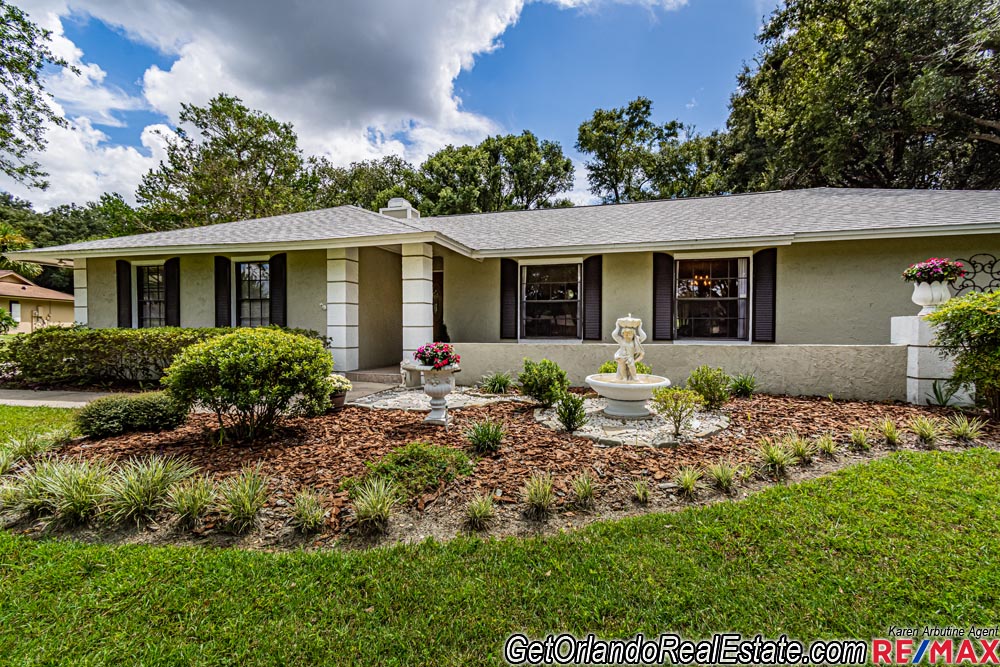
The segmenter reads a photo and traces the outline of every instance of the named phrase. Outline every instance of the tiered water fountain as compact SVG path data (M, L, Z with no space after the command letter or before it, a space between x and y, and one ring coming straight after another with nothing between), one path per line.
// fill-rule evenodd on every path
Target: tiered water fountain
M615 354L614 359L617 364L617 373L590 374L586 379L587 384L606 400L604 412L607 416L622 419L645 419L651 416L646 404L655 389L670 386L670 380L662 376L637 373L636 364L644 359L642 344L646 338L641 326L641 320L630 315L618 319L612 337L619 345L619 349Z

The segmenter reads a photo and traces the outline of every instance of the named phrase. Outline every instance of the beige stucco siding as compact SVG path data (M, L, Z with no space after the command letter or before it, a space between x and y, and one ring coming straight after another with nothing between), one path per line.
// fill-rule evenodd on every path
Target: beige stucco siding
M500 259L474 260L435 245L434 254L442 256L444 275L443 320L452 341L500 342Z
M87 308L88 326L95 328L107 328L117 326L117 297L115 259L111 258L93 258L87 260Z
M326 335L326 250L307 250L305 251L288 251L287 256L288 275L287 280L287 323L288 327L312 330Z
M359 368L376 368L400 363L402 356L402 275L401 255L374 247L359 248L358 275L359 279L358 316L359 351Z
M213 255L188 255L180 257L180 293L181 327L215 327L214 260Z
M606 254L602 259L602 341L612 342L611 335L614 329L616 319L630 313L643 319L645 332L651 337L653 292L652 287L653 276L651 252Z
M843 344L882 344L890 342L890 317L916 314L920 309L911 302L912 287L901 280L900 273L910 264L933 256L958 258L980 253L1000 254L1000 235L968 235L962 236L835 242L799 243L778 248L776 315L776 335L778 343Z

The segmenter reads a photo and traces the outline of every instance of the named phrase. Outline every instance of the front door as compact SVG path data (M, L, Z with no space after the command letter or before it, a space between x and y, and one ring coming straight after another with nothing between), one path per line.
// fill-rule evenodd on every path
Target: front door
M433 291L433 336L435 342L448 342L443 320L443 295L444 291L443 270L443 258L436 255L433 259L432 287Z

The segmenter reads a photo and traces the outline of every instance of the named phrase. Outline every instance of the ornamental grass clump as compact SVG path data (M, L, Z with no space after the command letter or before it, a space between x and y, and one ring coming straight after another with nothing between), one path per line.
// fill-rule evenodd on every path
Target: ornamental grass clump
M975 417L970 420L966 415L960 413L954 415L947 419L946 426L949 433L954 439L963 444L972 444L981 436L985 425L984 421Z
M872 446L869 432L867 428L861 427L855 427L850 431L849 439L852 450L860 452L869 451Z
M506 372L493 372L483 376L480 385L481 390L487 393L494 394L505 394L509 392L513 384L513 380L510 374Z
M673 436L679 436L683 428L690 419L704 403L702 396L696 392L688 389L681 389L670 387L664 387L654 390L652 395L651 404L653 411L673 426Z
M689 500L694 499L700 486L703 473L699 468L692 466L684 466L679 469L674 478L674 482L677 486L680 495Z
M180 527L193 528L207 515L216 502L218 493L216 485L208 475L201 475L186 479L175 484L169 489L165 503L168 510L178 515Z
M474 531L481 531L486 530L495 518L495 512L493 500L491 495L488 493L476 496L470 500L466 507L465 512L464 522L467 528Z
M898 428L891 418L887 417L882 421L881 421L878 427L885 443L887 447L894 449L898 447L900 440L900 432Z
M197 470L189 461L177 458L153 456L142 458L133 458L118 466L108 481L103 511L112 523L120 523L131 521L139 524L149 520L161 509L167 505L168 494L172 486L193 475Z
M18 461L27 461L35 457L57 449L68 442L70 438L70 432L66 429L61 429L45 432L33 428L8 437L0 446L0 450L8 453L12 458L11 463Z
M812 463L817 452L815 445L810 441L800 436L794 431L782 437L782 444L792 455L798 463L808 465Z
M536 362L526 358L522 370L518 376L518 382L521 386L522 393L534 399L544 408L549 408L565 395L570 385L567 375L556 363L546 359Z
M474 450L480 454L491 454L499 451L506 432L502 422L490 419L486 419L474 422L465 433L466 438Z
M259 513L266 503L268 480L259 467L245 466L238 475L223 480L218 489L219 508L224 519L230 529L236 533L244 533L257 526Z
M106 496L107 484L111 475L111 466L102 460L63 460L52 463L42 480L43 491L46 497L47 508L57 522L72 525L81 524L97 515Z
M751 373L741 373L732 377L729 384L729 391L732 396L742 398L749 398L757 391L757 381L755 375Z
M592 508L594 504L596 487L594 478L588 471L584 471L572 480L571 485L575 505L579 508L584 509L588 509Z
M391 480L384 477L374 476L367 479L357 487L354 496L354 512L358 527L362 533L369 534L384 532L399 501L399 497L396 487Z
M5 507L12 510L24 512L36 516L52 512L53 500L49 489L50 485L49 480L54 474L57 463L56 459L49 457L36 459L30 468L21 470L8 485Z
M633 482L633 499L640 504L646 505L650 502L651 496L651 490L648 481L640 477Z
M775 442L770 438L765 437L758 440L757 452L762 464L762 469L779 478L785 477L787 473L787 469L796 463L796 458L782 442Z
M930 449L936 448L942 432L942 423L936 418L920 415L911 419L908 424L909 428L916 436L919 443Z
M686 389L696 392L703 398L706 408L713 410L720 408L730 397L729 389L730 383L730 378L722 368L712 368L707 365L702 365L692 371L685 384Z
M0 476L6 475L13 470L14 466L19 460L12 450L0 448Z
M734 488L739 479L741 467L737 464L728 460L723 460L710 464L706 469L706 474L716 488L725 493L730 493Z
M818 437L815 442L816 448L818 452L829 458L835 458L838 451L838 444L831 434L825 433Z
M254 440L272 432L280 419L294 412L318 413L328 407L331 393L328 378L333 370L332 358L321 341L275 329L257 328L240 328L234 332L185 348L166 371L163 383L173 397L185 405L198 405L215 415L221 434L241 442Z
M584 399L580 396L570 393L566 393L559 401L556 405L556 416L558 420L568 433L572 433L579 429L589 421L584 406Z
M322 503L320 495L314 491L308 490L300 490L293 499L291 508L292 524L303 534L315 533L321 530L325 524L327 512Z
M537 520L542 520L548 517L555 501L553 476L549 473L541 473L537 472L532 474L526 482L522 494L522 499L526 506L525 512L528 517Z

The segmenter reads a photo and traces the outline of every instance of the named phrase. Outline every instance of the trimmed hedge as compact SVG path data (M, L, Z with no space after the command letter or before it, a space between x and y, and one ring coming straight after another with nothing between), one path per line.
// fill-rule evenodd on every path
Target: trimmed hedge
M81 409L76 418L78 428L82 434L92 438L100 438L111 437L127 433L148 431L155 432L175 429L185 421L189 407L175 400L167 392L158 391L135 394L117 394L97 399Z
M49 327L27 334L19 334L9 339L0 354L0 363L6 362L13 365L18 380L25 383L50 386L128 386L155 385L178 354L191 345L234 332L233 328L184 328L170 327L135 329L95 329L79 327ZM311 338L322 339L318 333L303 330L288 330Z

